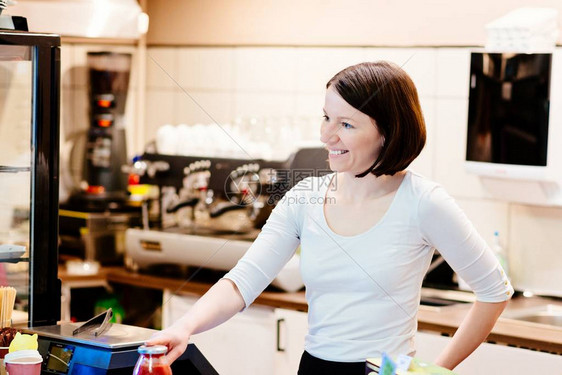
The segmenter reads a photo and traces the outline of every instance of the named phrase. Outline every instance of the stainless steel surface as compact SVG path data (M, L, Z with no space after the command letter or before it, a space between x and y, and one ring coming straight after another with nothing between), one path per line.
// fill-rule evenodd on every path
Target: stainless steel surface
M33 327L28 330L31 333L36 333L40 336L56 339L76 342L88 345L111 349L135 346L140 346L153 335L157 331L150 329L120 324L114 324L105 332L99 336L95 336L94 331L83 332L77 335L73 335L73 331L80 326L81 323L64 323L59 325Z
M260 231L259 229L253 229L247 232L239 233L235 231L219 230L211 228L200 227L184 228L175 227L171 228L167 228L162 232L182 234L187 235L206 236L228 240L254 241L257 237Z
M456 290L435 289L431 288L422 288L421 293L421 298L434 298L452 301L461 302L474 302L476 299L475 295L471 292Z
M133 269L146 269L158 264L170 264L200 267L216 270L227 271L232 269L252 244L253 234L245 238L239 234L227 233L219 234L215 233L211 236L191 235L181 231L174 233L170 231L141 230L132 227L125 232L127 257L127 265ZM286 291L295 292L304 286L300 273L300 255L295 254L284 266L273 281L273 285Z
M450 306L455 305L461 303L467 303L475 301L475 295L472 293L463 291L447 290L436 289L428 288L422 288L420 304L426 306L437 307L435 308Z
M562 306L548 304L546 305L519 309L509 310L502 314L502 318L505 318L534 323L562 327Z
M542 324L551 325L562 327L562 316L560 315L538 314L534 315L533 315L517 318L520 320Z

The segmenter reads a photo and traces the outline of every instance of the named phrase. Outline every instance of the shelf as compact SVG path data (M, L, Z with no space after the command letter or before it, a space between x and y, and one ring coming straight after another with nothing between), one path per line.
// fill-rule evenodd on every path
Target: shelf
M0 263L13 263L13 264L21 262L29 262L29 257L21 257L17 258L9 258L1 259L0 257Z
M30 167L22 167L8 166L0 165L0 173L11 173L28 172L31 170Z
M138 44L138 39L116 38L97 38L66 36L62 36L61 40L63 44L88 44L111 45L129 45L134 46Z

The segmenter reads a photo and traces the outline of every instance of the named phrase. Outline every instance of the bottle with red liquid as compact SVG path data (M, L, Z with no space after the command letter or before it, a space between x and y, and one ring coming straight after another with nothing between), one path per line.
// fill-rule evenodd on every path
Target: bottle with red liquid
M148 346L142 346L138 347L139 358L134 368L133 375L172 375L171 369L165 359L165 355L167 352L167 347L162 345Z

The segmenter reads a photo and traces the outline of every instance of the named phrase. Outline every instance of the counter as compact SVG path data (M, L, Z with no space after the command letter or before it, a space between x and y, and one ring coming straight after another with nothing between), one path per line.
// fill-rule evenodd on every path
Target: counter
M490 342L558 354L562 354L562 328L554 326L526 322L500 317L486 341ZM91 276L69 276L63 269L58 272L63 284L79 281L80 279L106 281L110 283L116 283L151 289L168 290L178 293L185 293L195 295L202 295L211 287L211 283L192 281L163 277L131 272L122 267L109 267L101 269L99 275ZM444 307L420 306L418 314L418 326L419 330L438 332L444 335L453 335L471 306L470 302ZM308 307L305 298L304 292L291 293L272 291L265 291L256 299L255 304L272 307L306 312ZM506 311L527 307L549 304L562 306L562 302L538 297L525 298L521 297L510 300Z

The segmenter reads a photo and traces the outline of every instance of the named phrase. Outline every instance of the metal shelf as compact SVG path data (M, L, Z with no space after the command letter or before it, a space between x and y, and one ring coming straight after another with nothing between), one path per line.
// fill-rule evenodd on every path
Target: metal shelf
M13 173L26 172L30 172L31 168L29 167L22 167L8 166L0 165L0 173Z
M0 263L14 263L25 262L29 262L29 257L20 257L18 258L9 258L1 259L0 257Z

